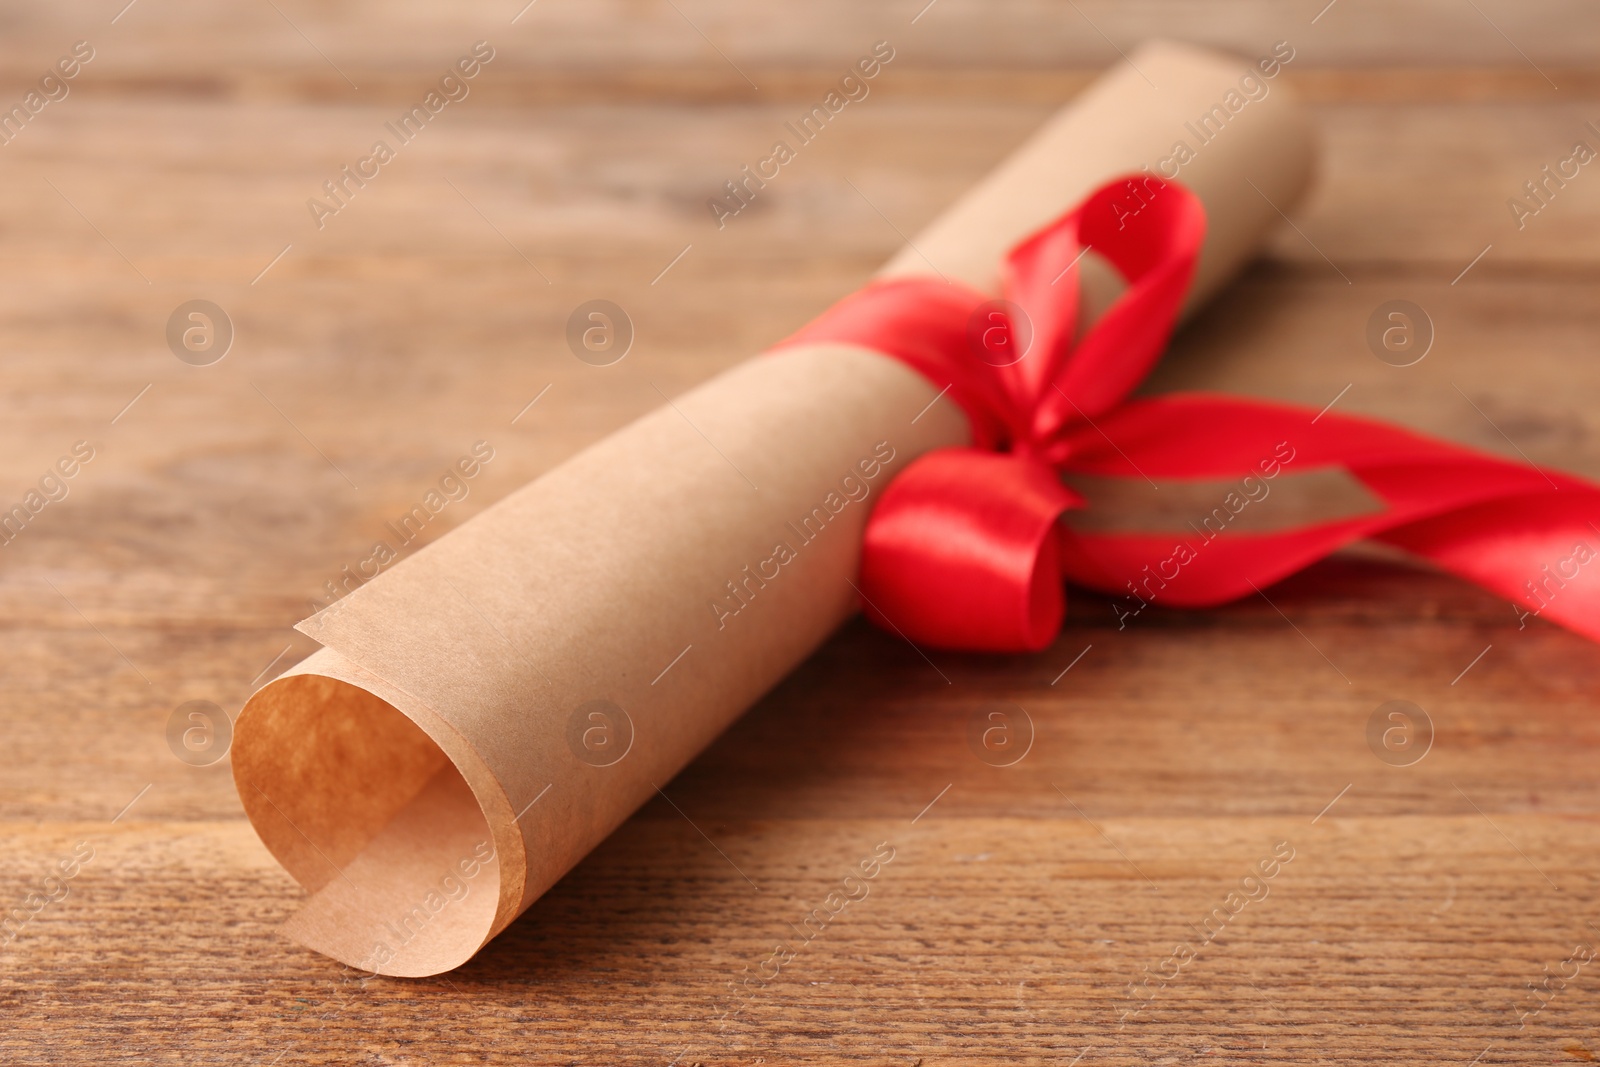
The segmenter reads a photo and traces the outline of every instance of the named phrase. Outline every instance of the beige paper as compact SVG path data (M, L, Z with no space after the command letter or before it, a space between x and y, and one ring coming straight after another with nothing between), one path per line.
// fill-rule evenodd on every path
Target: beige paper
M743 363L599 442L300 625L325 647L253 695L238 719L232 760L243 804L264 843L312 896L286 929L295 940L362 970L401 977L431 975L463 964L672 777L736 717L816 649L852 613L862 525L889 478L925 450L967 441L964 416L927 381L891 359L858 347L817 345ZM889 264L886 273L940 273L992 290L1004 250L1107 179L1169 158L1177 141L1197 141L1183 124L1222 106L1226 125L1176 175L1204 199L1211 225L1190 307L1229 278L1309 180L1310 127L1280 79L1268 82L1248 61L1171 45L1148 45L1107 74ZM1250 71L1267 92L1230 113L1227 97Z

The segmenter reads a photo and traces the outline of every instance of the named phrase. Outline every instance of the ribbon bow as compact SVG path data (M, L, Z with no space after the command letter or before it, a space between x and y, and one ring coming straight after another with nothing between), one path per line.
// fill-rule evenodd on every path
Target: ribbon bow
M1052 642L1064 616L1063 580L1120 597L1112 607L1122 622L1151 602L1178 607L1209 607L1255 592L1364 537L1387 542L1523 605L1522 617L1542 615L1600 641L1600 581L1588 575L1600 554L1600 488L1572 476L1506 460L1365 419L1245 398L1192 392L1129 398L1160 356L1174 327L1205 236L1205 216L1200 199L1182 186L1142 174L1112 182L1012 249L1003 267L1003 301L964 286L920 277L877 282L841 301L780 346L833 342L860 345L902 360L949 394L969 416L974 446L935 450L918 458L889 484L867 523L859 583L868 616L922 644L973 651L1038 651ZM1093 532L1070 529L1058 519L1085 499L1062 483L1062 474L1147 481L1228 480L1239 482L1210 513L1178 533ZM1341 468L1384 505L1376 512L1255 533L1232 525L1253 490L1291 464L1296 472ZM1091 249L1116 268L1128 285L1113 306L1075 343L1079 261Z

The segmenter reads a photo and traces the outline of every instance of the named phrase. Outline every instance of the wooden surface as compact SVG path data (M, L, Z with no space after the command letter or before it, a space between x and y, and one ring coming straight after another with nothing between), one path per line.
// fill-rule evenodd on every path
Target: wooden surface
M1252 600L1208 613L1149 612L1120 632L1105 600L1078 594L1056 646L1035 657L920 656L895 637L853 623L666 789L675 804L651 803L466 968L434 980L357 983L274 933L301 896L244 822L225 762L193 768L167 748L168 715L188 699L236 710L255 684L311 650L290 628L310 602L478 438L498 453L435 536L659 401L775 340L856 284L1101 66L1154 31L1257 53L1286 37L1325 131L1323 182L1254 268L1181 336L1151 388L1203 386L1328 404L1399 421L1490 450L1600 476L1600 176L1586 169L1519 233L1504 203L1600 119L1599 18L1583 3L1214 0L1195 4L946 0L874 5L792 3L760 11L724 0L379 5L120 1L9 8L0 18L0 101L14 100L79 38L97 58L0 156L0 502L8 507L81 438L96 456L0 555L0 618L7 646L0 696L0 908L19 906L81 841L94 858L0 950L0 1061L6 1064L913 1063L1567 1063L1600 1056L1600 965L1590 964L1541 1006L1529 988L1600 937L1599 649L1465 585L1374 555L1341 556ZM878 38L900 53L869 97L720 233L704 200ZM304 203L478 38L498 51L474 86L319 233ZM1280 841L1295 858L1135 1016L1130 984L1145 981ZM896 850L871 887L759 987L741 984L878 842ZM633 353L609 369L580 364L562 342L566 315L595 296L623 304L639 331ZM1398 297L1426 307L1439 336L1426 360L1403 370L1377 361L1362 340L1372 309ZM238 337L221 363L189 367L169 353L162 331L178 303L203 296L228 310ZM1368 748L1368 717L1391 698L1425 708L1437 735L1425 759L1395 768ZM1027 708L1035 743L1015 767L989 767L966 744L970 716L998 700Z

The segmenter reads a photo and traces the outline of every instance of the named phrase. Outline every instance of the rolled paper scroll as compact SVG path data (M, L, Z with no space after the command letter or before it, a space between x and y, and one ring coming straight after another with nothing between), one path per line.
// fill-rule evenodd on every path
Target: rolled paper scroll
M793 345L735 367L587 449L298 626L325 647L252 695L236 722L233 766L243 805L263 842L311 896L284 929L294 940L368 973L431 976L463 964L690 761L727 725L815 650L860 604L856 579L866 518L891 478L920 454L970 441L969 420L934 384L899 361L856 344ZM1233 275L1310 179L1313 137L1270 57L1257 63L1170 44L1149 44L1099 80L885 267L884 276L928 275L994 291L1005 251L1112 176L1161 166L1201 199L1209 226L1186 306L1191 309ZM1115 288L1084 273L1085 307L1104 308Z

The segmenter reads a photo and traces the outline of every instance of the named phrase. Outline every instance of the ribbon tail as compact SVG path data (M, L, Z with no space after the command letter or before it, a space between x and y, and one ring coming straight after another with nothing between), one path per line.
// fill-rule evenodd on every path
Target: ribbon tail
M1224 509L1176 534L1062 532L1062 567L1067 579L1105 592L1176 607L1209 607L1259 590L1364 537L1389 543L1595 640L1600 640L1600 566L1588 566L1600 556L1600 488L1567 474L1536 468L1359 418L1312 412L1240 398L1172 395L1127 405L1101 422L1097 452L1086 438L1071 468L1106 475L1130 471L1158 480L1227 477L1265 482L1282 473L1342 467L1385 505L1381 511L1264 533L1229 530Z
M1048 646L1061 626L1065 605L1055 522L1063 511L1082 502L1047 465L1020 456L953 447L925 454L893 480L878 503L867 526L860 575L860 590L868 618L916 643L947 649L1008 652L1036 651Z
M1548 490L1535 496L1505 498L1379 534L1377 539L1406 550L1524 607L1518 614L1524 627L1530 617L1543 617L1592 640L1600 641L1600 533L1590 517L1600 518L1600 491Z

